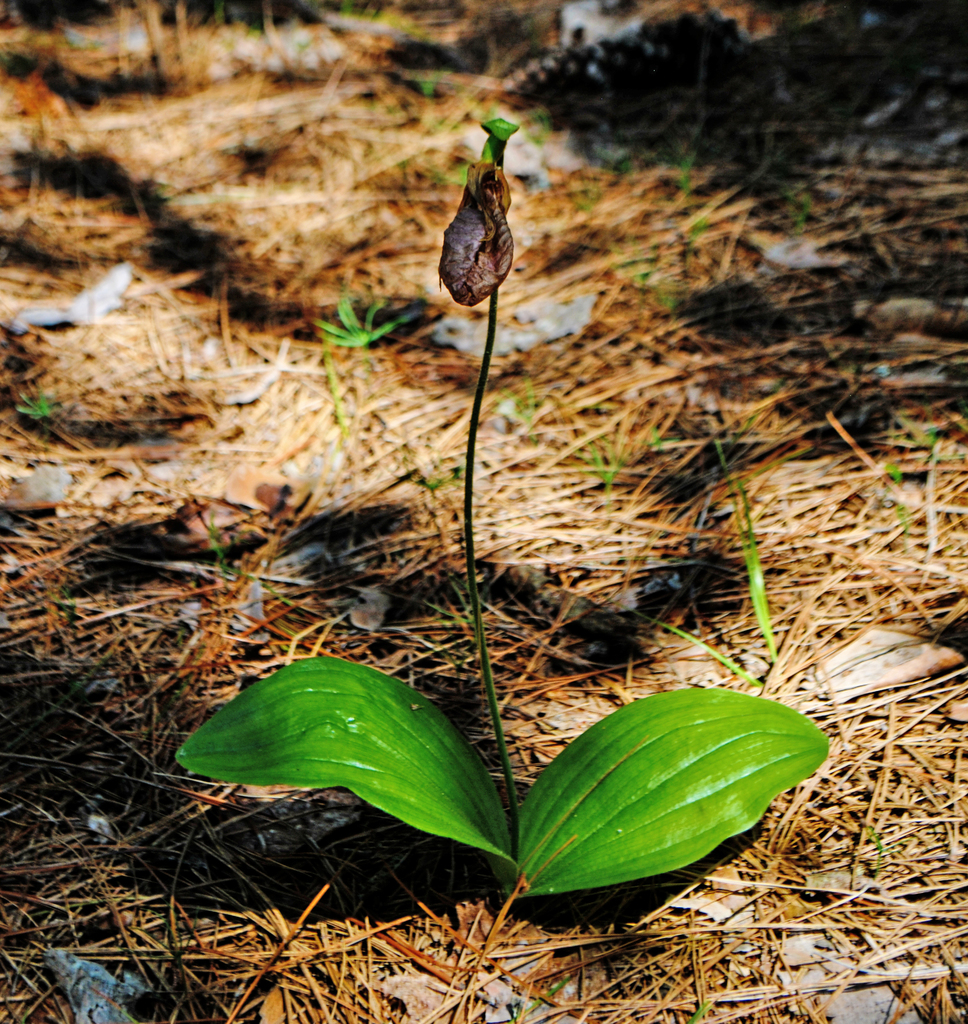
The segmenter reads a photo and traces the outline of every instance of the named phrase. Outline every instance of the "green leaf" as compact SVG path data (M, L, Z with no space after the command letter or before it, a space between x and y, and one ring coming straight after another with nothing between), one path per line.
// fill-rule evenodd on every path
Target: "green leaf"
M733 495L740 535L747 571L751 601L772 662L776 661L778 653L772 626L764 574L759 556L751 509L746 491L741 481L731 475L720 440L715 440L716 448L726 481Z
M519 126L499 117L486 122L482 123L481 127L490 135L495 137L501 141L506 143L514 133L519 130Z
M194 772L230 782L307 787L345 786L366 801L423 831L450 838L486 851L502 883L514 883L510 838L497 790L475 751L441 712L422 694L375 669L324 656L295 662L243 691L191 736L175 756L181 765Z
M527 877L531 896L624 882L680 868L704 856L724 840L753 826L777 794L803 780L826 759L828 744L825 735L804 716L774 701L724 690L692 689L663 693L629 704L593 726L564 750L540 776L521 809L520 869Z
M488 122L482 123L481 127L488 133L488 137L483 148L481 160L486 163L492 163L498 167L503 167L505 147L508 140L518 130L519 126L498 117Z
M339 301L337 307L338 316L344 325L352 334L360 331L360 324L348 296L344 292Z
M387 334L408 320L408 317L404 316L389 320L377 328L370 330L370 341L375 341Z

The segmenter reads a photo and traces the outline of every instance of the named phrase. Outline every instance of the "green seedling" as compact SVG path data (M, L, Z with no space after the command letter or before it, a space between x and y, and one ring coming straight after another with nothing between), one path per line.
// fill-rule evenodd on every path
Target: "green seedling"
M580 458L589 465L589 469L585 471L598 476L604 485L606 506L610 505L613 484L616 477L629 461L628 456L618 451L613 442L603 440L600 445L594 442L578 453Z
M633 281L641 288L645 288L658 268L659 252L659 246L654 243L648 256L644 255L640 247L631 258L623 259L614 266L614 270L628 273ZM644 266L644 269L634 269Z
M647 446L655 451L660 452L664 450L666 445L678 442L680 439L675 437L665 438L662 437L657 427L651 426L648 433Z
M812 204L811 195L807 191L795 192L791 190L784 193L793 221L793 232L797 235L802 234L811 211Z
M367 349L371 343L381 338L408 320L407 316L397 317L375 328L373 324L375 315L382 306L381 302L371 304L361 325L347 296L343 295L338 303L337 311L342 327L321 320L313 322L319 331L325 334L333 343L342 347Z
M347 296L343 295L339 301L336 311L343 326L337 326L323 320L313 321L323 345L323 361L337 422L344 440L349 437L349 425L339 388L339 381L330 345L334 344L342 347L368 349L369 345L407 321L410 317L404 316L393 319L375 328L373 324L375 315L381 307L380 303L370 304L362 326Z
M667 310L670 314L674 314L680 303L680 297L677 291L674 287L662 283L658 283L652 286L652 294L660 306Z
M687 1024L699 1024L705 1017L712 1004L712 1000L705 1000L700 1006L694 1014L690 1018Z
M463 472L463 467L459 465L453 467L449 473L433 476L426 476L417 470L411 472L410 479L433 494L442 487L460 482Z
M516 396L512 391L504 391L502 400L496 408L496 412L512 422L521 424L526 429L529 439L533 443L537 443L537 438L533 426L538 407L532 382L529 378L525 378L524 383L525 394L523 398Z
M592 181L584 184L571 191L571 198L576 208L582 212L590 212L597 204L601 200L603 193L602 189L597 182Z
M485 634L474 549L473 508L476 439L496 332L498 284L474 301L489 297L488 337L472 406L466 456L464 519L467 595L483 686L496 739L507 800L506 810L494 781L471 745L426 695L371 667L331 657L298 660L241 692L188 739L176 756L191 771L231 782L306 787L345 786L375 806L424 831L471 845L484 853L508 898L551 894L630 881L680 868L708 854L722 841L753 826L776 795L810 775L827 756L827 739L805 716L777 702L727 690L696 688L660 693L626 705L604 718L567 746L543 772L521 803L506 743ZM493 187L506 140L516 127L500 120L483 125L490 135L484 161ZM494 188L482 197L500 223L499 193Z
M66 587L61 589L60 597L53 597L53 603L61 612L69 625L74 625L78 617L76 599L71 595L69 590Z
M904 532L905 538L909 537L911 525L911 516L910 511L907 506L895 498L895 509L898 520ZM900 486L903 482L903 473L897 465L892 463L885 466L885 470L895 485Z
M349 426L339 388L339 381L329 337L324 333L320 332L320 339L322 343L322 353L327 382L334 407L334 414L342 436L344 440L349 438Z
M880 837L876 831L872 826L867 826L866 831L868 836L874 844L878 852L875 866L872 878L876 879L880 873L883 861L887 855L886 849Z
M690 249L695 243L709 228L709 222L707 218L702 217L690 228L688 237L689 242Z
M36 421L42 428L45 434L48 434L53 416L59 408L59 404L54 401L52 395L45 395L42 391L36 399L21 393L20 398L22 403L15 406L16 411Z
M215 557L216 565L223 579L230 579L230 570L228 562L229 546L223 543L220 531L213 515L207 526L207 530L209 538L209 546Z
M716 447L727 483L733 495L751 598L755 614L771 660L775 663L777 656L777 649L771 621L768 600L765 587L765 579L759 555L749 500L742 482L730 474L721 445L717 440Z
M411 81L425 98L431 99L435 97L437 86L445 73L443 70L437 70L422 76L413 78ZM448 119L445 118L431 124L429 130L433 133L440 131L444 125L448 123Z

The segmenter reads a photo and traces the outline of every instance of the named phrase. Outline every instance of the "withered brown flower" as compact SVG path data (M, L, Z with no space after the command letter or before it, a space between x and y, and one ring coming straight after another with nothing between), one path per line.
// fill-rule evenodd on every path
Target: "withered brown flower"
M513 258L513 241L506 217L511 202L510 191L503 171L492 162L479 162L468 167L467 182L457 214L444 233L444 244L439 266L439 276L457 303L467 306L474 306L492 294L508 276Z

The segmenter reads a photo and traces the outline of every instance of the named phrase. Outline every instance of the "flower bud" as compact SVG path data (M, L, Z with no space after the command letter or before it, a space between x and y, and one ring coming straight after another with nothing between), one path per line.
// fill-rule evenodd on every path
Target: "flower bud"
M439 275L455 301L462 305L473 306L490 296L508 276L513 258L513 241L506 217L511 202L508 184L501 168L490 162L483 161L469 166L467 180L459 209L454 219L444 233L444 244L439 266Z

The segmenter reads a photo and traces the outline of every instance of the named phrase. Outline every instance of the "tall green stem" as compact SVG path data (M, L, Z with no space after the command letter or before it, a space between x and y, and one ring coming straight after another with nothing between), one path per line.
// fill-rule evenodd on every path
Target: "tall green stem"
M481 671L500 756L507 791L513 859L517 859L519 834L519 810L514 777L500 715L500 711L486 641L476 573L473 522L473 491L476 442L481 409L489 372L489 367L496 333L498 294L497 288L490 297L487 338L471 414L466 459L465 483L464 524L468 586L474 625L475 639L480 659Z

